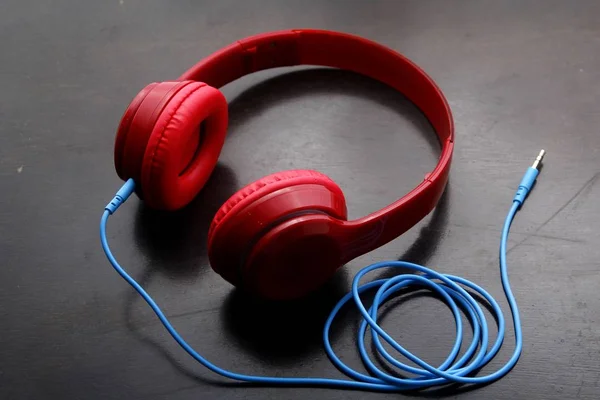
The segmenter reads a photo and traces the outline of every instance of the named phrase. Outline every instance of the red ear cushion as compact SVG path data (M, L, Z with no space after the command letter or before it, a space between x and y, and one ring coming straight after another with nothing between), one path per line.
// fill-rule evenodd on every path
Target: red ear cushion
M236 212L262 197L285 187L300 184L321 184L334 192L339 193L343 198L343 192L335 182L325 175L317 171L309 170L289 170L272 174L262 178L246 186L237 192L224 203L217 212L212 222L209 230L208 239L209 243L214 232L217 227L231 217L235 216Z
M136 96L127 109L120 122L115 143L115 166L118 174L124 181L132 177L137 184L136 191L143 198L142 181L142 165L146 149L153 130L159 117L172 98L182 89L196 82L190 81L175 81L173 82L163 82L150 84Z
M151 207L172 210L185 206L197 195L208 179L216 164L224 142L227 126L227 102L220 91L200 82L192 82L181 89L171 98L157 119L147 144L142 163L141 182L144 199ZM203 124L203 137L200 139L200 128Z

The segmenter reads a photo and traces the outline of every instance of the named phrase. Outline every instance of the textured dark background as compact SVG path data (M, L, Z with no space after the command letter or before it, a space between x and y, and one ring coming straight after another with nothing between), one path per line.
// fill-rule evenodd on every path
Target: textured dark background
M150 311L109 266L100 250L97 225L103 207L120 184L112 164L114 132L127 103L147 82L173 79L199 59L237 39L269 30L306 26L344 31L376 40L405 54L425 69L446 93L456 120L456 149L448 192L435 212L401 238L346 266L325 289L304 301L287 305L267 305L242 297L208 267L205 249L206 229L217 207L238 188L266 174L288 168L315 168L331 176L345 190L351 217L361 216L393 201L417 184L436 163L437 143L424 118L397 93L370 80L344 72L319 69L276 70L245 78L223 89L230 103L231 127L219 165L205 190L189 208L174 214L153 213L133 198L109 224L110 241L119 260L156 298L184 336L210 360L237 371L286 376L339 376L323 352L319 331L332 303L348 290L352 274L371 261L400 258L425 263L441 271L464 276L488 288L508 312L499 281L497 254L500 227L522 173L542 147L548 151L547 163L532 195L516 221L510 243L510 274L522 313L525 344L521 361L507 378L476 391L433 393L456 398L541 398L545 399L598 398L600 375L600 184L600 3L596 1L216 1L2 1L0 22L0 399L84 398L121 399L275 398L376 399L386 395L319 389L246 388L225 383L194 363L167 335ZM417 295L387 313L382 324L405 344L431 362L440 362L449 351L453 330L450 312L432 297ZM355 317L350 311L334 329L335 346L348 363L361 367L354 346ZM512 333L494 367L505 361L513 347Z

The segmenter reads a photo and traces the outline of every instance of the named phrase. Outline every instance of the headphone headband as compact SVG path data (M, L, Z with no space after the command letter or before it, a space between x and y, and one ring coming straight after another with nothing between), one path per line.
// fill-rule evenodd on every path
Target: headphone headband
M338 68L355 72L385 83L403 94L422 111L434 128L442 147L442 151L437 165L415 189L388 206L365 217L345 223L354 230L352 244L344 253L347 261L365 252L376 248L404 233L432 211L443 193L448 179L454 144L454 127L450 108L443 94L430 77L415 64L397 52L369 40L348 34L319 30L303 30L279 31L252 36L234 43L204 59L185 72L179 79L202 81L213 87L219 88L245 75L271 68L302 65L314 65Z

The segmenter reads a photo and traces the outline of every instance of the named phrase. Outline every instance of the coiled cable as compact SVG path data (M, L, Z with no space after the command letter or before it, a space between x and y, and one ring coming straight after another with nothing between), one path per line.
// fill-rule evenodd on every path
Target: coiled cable
M392 261L376 263L361 269L353 279L352 290L341 299L332 310L324 326L323 339L326 353L337 368L351 379L336 379L313 377L302 378L259 376L236 373L217 366L199 354L182 338L153 299L119 264L113 255L107 242L106 229L108 218L134 192L135 183L129 179L106 207L100 222L100 235L102 247L111 265L141 296L153 310L168 332L187 353L212 372L234 380L266 385L343 388L390 392L426 388L453 383L468 384L483 384L495 381L506 375L516 364L522 352L523 341L519 311L509 283L506 255L509 230L514 217L530 191L539 173L538 165L544 155L543 150L533 166L529 168L522 180L504 223L501 235L499 254L501 281L511 312L515 334L515 348L509 360L497 370L484 376L472 376L495 357L502 346L505 334L505 320L501 308L488 292L476 284L458 276L440 273L420 265L402 261ZM455 319L456 339L448 356L442 364L434 367L406 349L389 335L377 322L378 309L388 298L404 288L415 285L431 290L448 305ZM329 334L331 326L341 308L352 300L363 318L360 324L357 347L363 362L371 375L366 375L351 368L337 356L331 345ZM384 371L372 362L366 349L365 337L369 330L376 349L387 362L399 370L413 375L402 379ZM488 302L498 325L498 333L492 345L488 350L488 324L480 304L465 288L475 293ZM359 283L366 274L384 268L395 268L414 271L363 284ZM465 312L473 328L473 339L463 355L459 357L464 332L460 309ZM382 339L396 351L416 366L411 366L393 357L382 345ZM361 296L364 292L377 289L371 307L364 306Z

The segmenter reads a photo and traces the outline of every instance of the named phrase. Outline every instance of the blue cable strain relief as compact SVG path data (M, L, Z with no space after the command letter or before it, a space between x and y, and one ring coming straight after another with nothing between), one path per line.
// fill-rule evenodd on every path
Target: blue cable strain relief
M119 190L111 201L106 205L105 209L112 215L131 195L135 189L135 182L131 178L125 182L125 183Z
M513 199L514 202L518 202L520 206L523 204L537 177L539 173L538 169L531 167L529 167L522 179L517 190L515 195Z
M105 206L105 210L106 210L112 215L124 201L122 197L117 195Z

